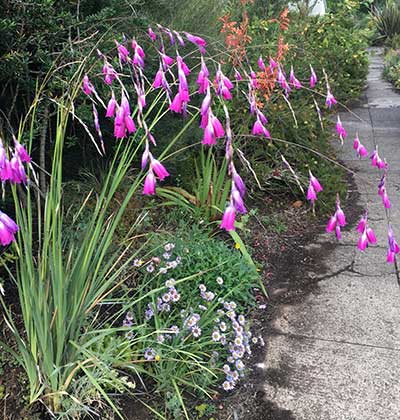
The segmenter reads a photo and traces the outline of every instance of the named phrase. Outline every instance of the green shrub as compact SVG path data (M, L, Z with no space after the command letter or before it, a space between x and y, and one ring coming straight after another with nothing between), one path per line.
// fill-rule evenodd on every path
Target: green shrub
M281 64L288 75L292 63L297 76L306 88L296 91L291 91L287 102L282 95L275 94L263 104L270 123L268 127L273 138L272 142L243 136L241 149L249 160L259 182L264 190L273 196L291 194L297 197L301 194L298 185L298 181L282 162L281 155L285 156L304 184L308 181L308 168L323 182L325 189L317 205L324 209L334 204L335 191L342 193L346 190L342 171L324 159L321 155L334 155L329 145L331 137L331 127L329 118L320 119L316 103L322 111L325 107L326 84L323 72L327 74L330 86L336 98L343 103L358 97L364 87L368 68L368 55L366 51L366 31L357 27L355 16L347 3L337 13L304 19L295 14L290 14L291 21L288 30L282 33L285 42L290 46ZM252 38L251 48L248 49L251 63L257 60L260 49L254 46L262 46L260 53L265 57L275 56L279 32L276 25L255 15L250 22L249 34ZM254 119L246 112L248 105L245 101L237 102L230 104L230 109L234 130L245 135L249 130ZM311 64L320 78L314 93L307 88ZM246 181L253 183L253 194L257 194L258 186L250 173Z
M390 38L400 33L400 4L399 0L387 0L383 7L375 7L373 10L372 16L379 33L380 33L383 38Z
M400 89L400 50L390 49L385 56L385 65L383 73L384 77L393 84L396 88Z
M132 298L124 322L128 329L126 336L129 340L134 363L123 363L123 367L140 373L142 378L149 376L155 392L163 397L173 419L182 411L188 417L186 405L187 391L192 392L202 397L208 396L222 389L230 390L237 384L244 371L245 356L251 354L251 335L248 323L243 315L248 307L254 300L250 292L258 277L255 268L247 263L238 251L229 249L223 242L209 238L206 232L196 229L187 229L181 234L166 237L171 242L164 242L165 237L155 237L161 245L133 264L139 267L143 277L139 284L139 289Z

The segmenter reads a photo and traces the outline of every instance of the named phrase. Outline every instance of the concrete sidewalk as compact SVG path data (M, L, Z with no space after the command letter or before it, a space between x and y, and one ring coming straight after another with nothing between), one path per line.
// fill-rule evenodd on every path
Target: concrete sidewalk
M393 266L386 263L387 238L387 224L384 209L377 191L381 172L372 167L369 157L358 161L352 148L355 132L370 153L379 144L379 156L386 158L391 167L387 182L387 190L392 203L391 216L396 239L400 242L400 97L381 77L383 67L382 50L372 49L365 106L339 114L349 135L340 154L347 166L356 172L355 180L360 196L357 205L362 209L368 205L370 226L374 229L378 240L378 246L369 247L364 254L356 249L358 234L353 226L344 228L343 239L323 263L329 267L328 273L316 274L320 278L318 294L311 294L299 304L282 306L272 328L274 333L268 338L266 359L263 368L276 374L265 385L266 398L287 414L281 419L310 420L400 420L400 292ZM311 247L320 248L335 240L333 235L321 234ZM366 187L366 180L373 183Z

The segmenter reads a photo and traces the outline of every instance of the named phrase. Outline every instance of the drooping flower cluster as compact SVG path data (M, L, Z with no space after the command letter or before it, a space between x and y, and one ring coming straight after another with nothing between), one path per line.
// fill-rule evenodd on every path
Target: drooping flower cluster
M337 104L337 101L333 95L328 85L327 90L326 101L326 105L329 109L333 107L332 106Z
M30 164L31 158L24 146L19 143L15 137L13 138L14 144L14 149L10 149L11 159L9 156L1 139L0 140L0 178L3 184L8 181L12 184L27 184L28 180L25 169L24 163ZM15 234L19 229L16 223L6 214L0 211L0 242L2 246L8 245L15 240Z
M353 143L353 147L354 149L357 153L357 155L359 158L368 156L368 152L364 145L360 142L358 135L356 135L356 136Z
M216 144L216 139L221 138L225 135L225 131L220 121L214 114L211 108L211 94L210 89L208 86L206 95L203 100L201 108L201 120L200 127L204 129L202 144L208 146L212 146Z
M387 164L386 164L385 160L381 159L378 152L378 147L377 145L375 149L372 153L370 157L372 166L376 167L379 169L383 169L387 168Z
M391 208L391 203L386 190L386 179L387 173L385 172L382 176L382 177L378 186L378 195L381 197L383 205L387 209Z
M14 138L14 150L10 149L11 155L11 160L4 147L2 140L0 138L0 178L3 183L7 181L13 184L27 183L27 177L24 165L22 164L31 162L31 158L24 147Z
M387 262L390 263L394 263L395 261L396 255L400 252L400 248L395 239L394 236L391 224L389 222L388 231L388 241Z
M301 83L296 77L294 71L293 66L291 66L290 75L289 80L291 85L295 87L296 89L300 89L302 88L302 84Z
M344 141L344 140L347 136L347 133L341 122L339 115L338 114L336 126L336 131L339 136L339 138L342 145Z
M178 81L179 79L178 91L171 104L170 105L170 110L176 113L181 113L185 115L187 110L187 105L190 100L189 90L187 81L186 76L189 76L190 70L181 57L178 54L176 58L177 63L178 73Z
M313 203L317 198L317 193L323 191L323 188L316 177L313 175L311 171L309 171L310 178L309 183L309 185L307 193L307 199L311 201Z
M142 157L141 168L144 172L150 160L149 170L144 183L143 194L148 195L154 195L156 192L156 175L161 181L170 175L162 163L155 159L149 150L149 143L150 142L146 141L146 147Z
M340 203L339 196L337 196L336 203L336 210L333 216L330 218L326 227L326 231L329 233L335 231L336 236L338 240L340 240L342 236L341 235L341 227L344 227L346 224L346 218L344 213L340 206Z
M269 130L264 126L268 123L268 120L262 112L256 107L255 108L254 112L256 115L256 120L253 126L252 130L252 134L256 136L263 136L267 138L271 137Z
M377 242L377 240L374 232L373 229L368 226L368 211L366 211L364 216L362 217L357 226L357 230L360 234L361 235L358 241L358 247L361 251L365 251L369 244L375 245Z
M18 225L8 216L4 213L0 211L0 242L2 246L4 246L8 245L13 241L15 240L15 236L14 236L19 229Z
M134 133L136 130L136 126L131 115L131 111L129 102L125 94L123 92L122 95L120 105L116 101L113 91L112 95L107 107L106 113L106 117L114 117L114 136L118 139L124 138L128 134Z
M230 202L228 206L225 210L220 227L228 231L235 230L235 222L236 212L244 215L247 211L243 199L246 192L246 188L244 183L242 179L236 170L232 161L230 167L230 171L232 178L232 184L231 189Z
M231 80L236 80L237 92L244 92L239 87L241 83L246 83L249 91L245 94L250 107L250 112L255 118L251 131L254 136L262 136L270 139L271 135L267 128L268 120L260 100L260 89L263 79L260 75L268 73L273 82L270 87L274 88L275 83L283 89L288 105L290 91L303 88L302 82L296 77L295 70L291 65L287 77L283 63L283 40L279 40L281 47L277 55L269 58L268 66L263 56L259 55L256 65L261 73L255 73L249 60L240 69L234 68L232 77L224 73L221 63L217 63L215 76L211 75L206 63L207 43L203 38L186 32L178 32L157 24L157 29L148 28L148 36L158 51L159 65L152 83L152 89L163 89L171 111L185 116L188 111L188 105L194 92L190 93L188 80L191 70L178 50L188 42L200 49L200 69L196 79L198 94L203 95L200 110L200 126L203 130L202 145L215 146L218 139L225 138L225 145L228 173L232 180L230 196L222 217L220 228L227 230L235 230L235 215L247 212L244 202L245 186L234 165L234 147L229 115L225 102L231 100L234 92L234 84ZM135 132L137 126L143 129L145 134L144 149L142 157L142 171L147 171L144 177L143 195L152 195L156 193L157 177L161 182L170 174L149 148L157 146L155 140L147 126L143 113L146 103L144 70L146 57L145 51L135 37L130 44L124 36L121 42L116 41L116 50L122 71L128 63L132 70L133 90L134 94L124 88L119 74L104 55L99 53L103 61L102 73L106 84L110 86L117 80L122 87L120 104L117 102L113 89L106 110L106 116L114 119L114 136L121 139ZM306 198L313 204L317 198L317 193L322 191L322 186L311 172ZM93 102L99 99L95 87L85 74L82 84L82 90ZM336 236L340 238L343 225L339 203L330 225L335 227ZM324 71L326 86L326 106L330 108L337 103ZM372 165L382 169L387 168L386 162L380 158L377 149L371 154ZM353 146L359 157L365 157L369 153L356 136ZM390 206L383 177L379 187L379 192L386 208ZM347 133L338 115L336 130L341 142L347 137ZM310 63L309 87L314 90L318 82L318 76ZM102 142L98 112L94 106L93 111L96 130ZM226 119L223 125L217 105L222 105ZM174 49L174 53L169 52L167 47L168 41ZM322 113L314 100L318 114ZM135 104L135 110L131 111L131 104Z
M225 100L231 100L232 98L231 90L232 90L234 86L233 84L229 79L229 78L224 75L221 69L221 65L219 65L214 82L214 83L217 87L216 91L216 95L221 96Z
M104 81L107 85L111 85L113 82L117 77L117 73L113 66L108 62L106 57L102 55L102 54L99 50L99 55L103 57L104 58L104 62L103 66L102 71L104 77ZM84 89L84 92L86 93L89 91L86 89Z

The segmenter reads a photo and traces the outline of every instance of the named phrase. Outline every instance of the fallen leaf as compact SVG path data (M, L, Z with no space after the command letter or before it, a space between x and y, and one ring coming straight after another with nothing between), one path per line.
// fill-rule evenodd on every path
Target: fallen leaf
M292 205L293 207L297 209L301 207L303 204L304 203L300 200L295 201Z

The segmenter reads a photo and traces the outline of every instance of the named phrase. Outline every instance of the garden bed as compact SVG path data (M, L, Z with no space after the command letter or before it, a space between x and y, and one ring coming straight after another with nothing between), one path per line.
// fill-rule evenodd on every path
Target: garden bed
M346 5L321 19L289 14L288 9L273 11L277 16L258 18L251 0L242 0L219 19L222 24L220 44L161 25L151 27L141 21L129 41L125 35L112 33L115 40L97 39L92 55L80 49L81 61L60 54L60 69L45 77L31 108L17 102L23 117L18 134L0 143L0 176L15 207L14 220L0 211L0 241L5 247L14 241L17 258L3 261L5 270L0 296L5 318L1 325L11 356L3 357L3 408L7 416L44 420L48 418L105 418L219 419L290 419L290 415L269 402L262 388L266 381L285 381L285 372L264 371L257 366L263 363L273 322L281 304L296 303L318 289L318 276L324 272L323 256L336 246L330 243L320 254L304 249L325 226L325 212L338 211L347 191L343 171L333 164L334 154L330 146L330 110L338 101L357 97L364 83L367 61L365 42ZM76 166L69 157L78 155L80 136L90 143L86 175L70 174ZM340 141L348 134L339 119L336 126ZM224 59L216 63L222 45ZM336 235L345 223L338 221ZM75 45L81 45L79 29Z

